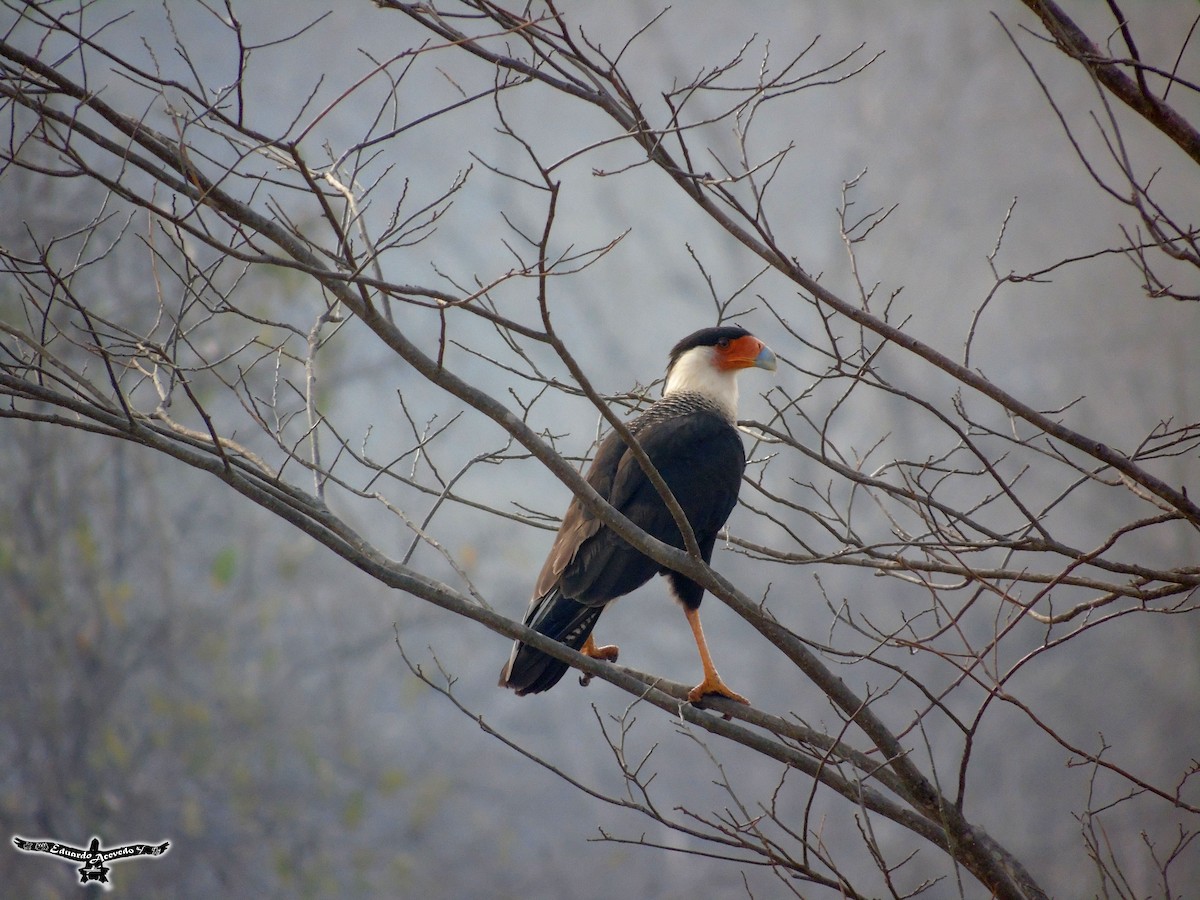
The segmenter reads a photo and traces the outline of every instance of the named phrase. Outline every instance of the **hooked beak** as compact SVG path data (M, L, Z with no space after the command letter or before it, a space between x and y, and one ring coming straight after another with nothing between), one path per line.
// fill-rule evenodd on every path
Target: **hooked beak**
M775 372L777 368L777 360L776 356L772 350L763 343L760 350L753 360L752 366Z

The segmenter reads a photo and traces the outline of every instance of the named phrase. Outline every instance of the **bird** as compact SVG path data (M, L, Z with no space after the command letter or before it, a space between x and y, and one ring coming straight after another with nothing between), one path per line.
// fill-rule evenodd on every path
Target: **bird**
M704 562L710 563L716 539L735 505L747 459L737 427L738 373L752 366L774 372L778 360L769 347L742 327L726 325L701 329L678 341L670 351L663 396L626 425L685 513ZM702 630L699 613L704 587L644 555L594 516L576 496L567 508L552 548L539 575L523 624L593 658L616 661L618 647L597 645L591 633L607 604L643 585L656 574L665 575L672 595L684 610L700 656L704 679L687 693L692 704L713 693L743 703L749 702L724 684L715 667ZM667 505L619 433L612 430L601 442L584 478L598 494L648 534L676 548L684 548L684 539ZM541 693L555 686L569 668L568 664L517 640L498 682L520 695Z
M83 865L78 870L81 885L91 881L109 884L108 874L112 869L103 863L146 855L158 856L166 853L170 846L169 840L158 845L134 844L117 847L102 848L98 838L93 836L87 850L51 840L29 840L14 835L13 843L19 850L58 856L69 860L82 861Z

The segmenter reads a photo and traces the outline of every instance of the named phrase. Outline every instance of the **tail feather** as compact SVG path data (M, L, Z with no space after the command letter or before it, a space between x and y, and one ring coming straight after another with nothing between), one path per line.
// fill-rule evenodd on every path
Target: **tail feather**
M590 606L565 597L555 588L536 603L526 615L525 625L576 650L580 649L589 637L602 610L603 606ZM518 695L543 692L554 686L563 676L569 668L568 664L519 641L514 646L510 659L502 671L499 686L513 688Z

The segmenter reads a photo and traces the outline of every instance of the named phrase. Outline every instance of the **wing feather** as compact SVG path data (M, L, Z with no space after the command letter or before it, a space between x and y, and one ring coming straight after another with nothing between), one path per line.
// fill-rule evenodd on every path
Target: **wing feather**
M706 556L710 556L712 543L734 507L745 463L744 449L736 430L715 414L703 411L655 422L635 432L639 442L680 503ZM564 595L584 603L600 605L637 588L661 568L595 519L577 500L572 503L538 584L538 596L558 584ZM617 509L654 537L679 548L683 546L682 536L656 489L619 437L612 434L589 474L589 482Z
M639 587L663 568L606 527L574 498L567 510L553 546L540 573L525 622L540 632L578 648L586 640L605 604ZM696 537L705 560L710 560L716 536L735 504L745 463L744 449L735 428L714 412L703 410L665 418L653 409L630 425L639 442L680 503ZM604 439L586 476L588 483L618 510L653 537L682 548L682 536L662 498L619 436L612 432ZM517 641L499 682L524 694L547 690L561 679L568 665ZM689 610L698 607L703 591L699 585L671 572L672 591Z

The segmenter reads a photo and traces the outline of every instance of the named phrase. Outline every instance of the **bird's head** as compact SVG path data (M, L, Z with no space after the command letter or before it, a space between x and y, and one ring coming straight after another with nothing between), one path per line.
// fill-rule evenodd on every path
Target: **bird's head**
M664 396L682 392L701 394L721 408L732 421L736 418L738 392L736 376L742 369L754 367L775 371L777 363L775 355L767 346L743 328L736 326L721 326L702 329L682 339L671 349Z

